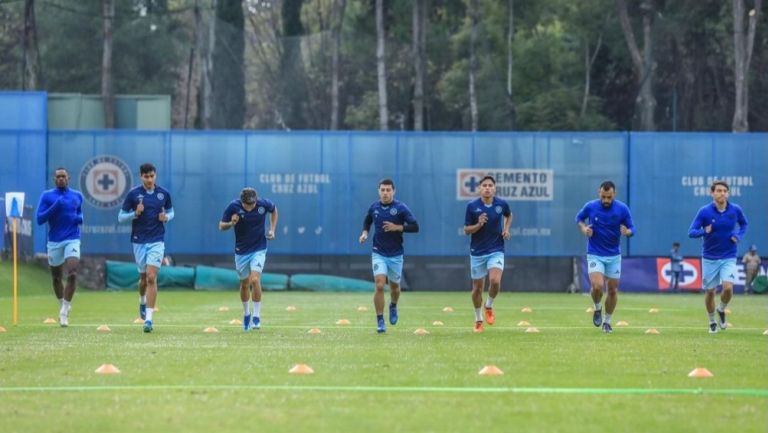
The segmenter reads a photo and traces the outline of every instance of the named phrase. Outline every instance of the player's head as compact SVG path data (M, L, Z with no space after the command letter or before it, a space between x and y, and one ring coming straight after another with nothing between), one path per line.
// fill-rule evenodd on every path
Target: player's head
M54 172L54 181L57 188L66 188L68 185L70 177L68 171L62 167L58 167Z
M605 181L600 184L599 190L599 197L601 204L605 209L611 206L614 200L616 192L615 184L611 181Z
M680 246L681 245L677 242L674 242L672 245L672 246L674 249L678 249Z
M726 181L720 180L715 180L710 187L711 195L714 201L719 204L724 204L728 199L729 191L729 187Z
M480 193L481 197L486 198L491 198L495 195L496 191L496 182L493 176L487 175L481 179L479 186Z
M246 187L241 190L240 199L241 203L245 204L250 206L255 204L257 200L257 193L255 189L251 187Z
M393 201L395 192L395 186L393 181L389 178L385 178L379 181L378 188L378 192L380 200L383 204L387 204Z
M145 163L140 166L139 171L141 179L143 184L146 189L153 189L155 185L156 179L156 169L154 165L150 163Z

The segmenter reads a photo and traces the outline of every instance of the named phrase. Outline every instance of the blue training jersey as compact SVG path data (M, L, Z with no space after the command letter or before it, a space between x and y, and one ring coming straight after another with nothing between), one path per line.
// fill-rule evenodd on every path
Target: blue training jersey
M134 212L139 203L143 203L144 209L140 216L132 219L131 243L143 244L164 241L165 223L159 220L160 213L164 211L168 214L172 213L173 208L170 193L163 188L156 185L153 191L148 192L142 184L129 191L124 201L122 208L122 212Z
M616 256L621 254L620 249L621 234L620 225L623 225L632 231L632 235L636 234L630 211L627 205L618 200L614 200L608 208L603 207L600 200L596 199L586 203L576 216L575 221L577 223L587 220L587 224L592 226L593 234L588 240L587 253L593 255L604 257Z
M504 217L511 217L511 212L507 202L494 196L491 204L487 205L479 198L472 201L467 204L465 216L465 226L474 225L478 223L480 215L484 213L488 216L487 222L476 232L471 235L470 252L471 256L482 256L496 252L504 252L504 240L502 236Z
M49 229L48 234L48 240L52 242L80 239L80 226L83 222L83 215L82 211L83 195L78 191L74 190L68 188L55 188L44 192L41 197L37 209L36 217L38 225L48 224Z
M418 224L416 218L405 204L397 200L394 200L385 206L379 201L373 203L369 208L367 214L372 220L375 230L373 238L373 252L382 256L389 257L395 257L403 254L403 232L398 231L384 232L383 225L386 221L399 225L409 225Z
M714 202L699 209L689 229L689 237L694 238L703 237L702 257L706 259L717 260L737 257L737 243L732 241L733 236L740 242L746 232L748 224L747 220L740 206L728 202L724 211L720 213ZM710 233L705 233L705 226L713 225ZM736 224L740 225L737 232Z
M269 200L260 198L256 202L255 207L250 211L246 211L240 200L234 200L228 205L223 214L221 222L230 222L232 217L235 213L239 214L240 220L234 225L235 239L235 254L240 255L247 254L258 251L265 250L267 241L265 236L266 218L267 213L273 213L275 209L275 205Z

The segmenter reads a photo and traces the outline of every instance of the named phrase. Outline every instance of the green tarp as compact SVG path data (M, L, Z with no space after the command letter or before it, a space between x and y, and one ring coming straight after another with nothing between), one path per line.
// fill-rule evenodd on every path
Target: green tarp
M752 289L754 293L764 293L768 292L768 276L762 275L757 277L753 280Z
M106 271L107 289L114 290L135 290L138 286L139 275L135 264L127 262L106 261ZM158 287L163 288L189 288L193 287L195 276L195 269L190 267L161 267L158 276Z
M239 277L236 271L232 269L227 269L205 266L196 266L196 273L194 281L194 288L197 290L238 290L240 282ZM289 276L284 274L262 273L261 280L262 289L267 290L286 290L288 287Z
M290 279L290 290L327 291L368 292L372 291L374 286L372 281L362 280L335 276L316 274L293 274Z

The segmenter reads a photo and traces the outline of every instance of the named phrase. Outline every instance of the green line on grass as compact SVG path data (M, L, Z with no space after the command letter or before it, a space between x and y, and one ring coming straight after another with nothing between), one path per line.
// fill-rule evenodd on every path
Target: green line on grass
M38 386L0 387L0 393L35 392L99 392L122 391L153 391L164 390L169 391L204 390L210 391L231 390L287 391L298 392L370 392L393 393L468 393L551 394L636 395L717 395L751 397L768 397L768 389L714 389L692 388L566 388L548 387L432 387L380 386L331 386L257 385L124 385L120 386Z

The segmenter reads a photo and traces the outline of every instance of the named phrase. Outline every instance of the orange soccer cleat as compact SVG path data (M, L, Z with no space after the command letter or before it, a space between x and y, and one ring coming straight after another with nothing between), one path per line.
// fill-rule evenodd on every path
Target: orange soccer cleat
M477 321L475 324L473 332L476 333L482 333L483 331L483 322L481 321Z
M493 312L492 308L490 308L486 307L484 312L485 320L489 325L493 325L495 322L495 316Z

